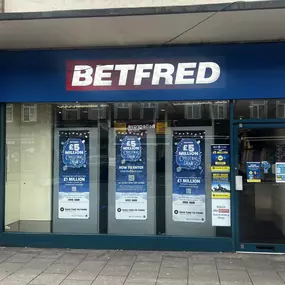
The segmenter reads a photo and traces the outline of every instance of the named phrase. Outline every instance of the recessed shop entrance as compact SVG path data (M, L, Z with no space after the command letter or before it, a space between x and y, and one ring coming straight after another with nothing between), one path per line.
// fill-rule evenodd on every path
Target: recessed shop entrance
M274 251L279 252L285 250L284 244L285 240L285 209L284 205L285 199L285 123L275 124L268 123L262 124L239 124L235 125L234 141L235 154L234 158L235 170L235 185L236 235L236 250L259 251Z

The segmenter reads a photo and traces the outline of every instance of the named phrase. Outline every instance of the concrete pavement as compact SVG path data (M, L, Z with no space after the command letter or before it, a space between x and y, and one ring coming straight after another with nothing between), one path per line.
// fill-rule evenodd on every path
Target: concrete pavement
M273 285L285 284L285 255L240 254L230 253L207 253L185 252L157 252L135 251L78 250L13 248L0 248L0 285L22 285L26 284L41 285L91 285L205 285L216 284L229 285L238 284Z

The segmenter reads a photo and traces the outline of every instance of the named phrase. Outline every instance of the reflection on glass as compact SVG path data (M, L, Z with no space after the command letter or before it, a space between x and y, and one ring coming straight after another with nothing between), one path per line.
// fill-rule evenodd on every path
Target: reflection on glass
M239 100L235 102L235 108L234 115L236 119L255 119L278 118L285 118L285 100L277 100L273 99L271 100Z
M188 102L130 102L108 103L14 104L7 105L6 111L7 125L6 129L7 161L7 174L5 207L6 211L5 220L6 231L37 232L51 232L51 223L54 232L75 233L92 233L132 235L173 235L203 237L210 236L231 237L231 226L213 226L212 219L211 174L210 160L211 154L211 144L229 144L229 103L225 101L190 101ZM174 136L177 132L180 142L182 134L191 141L195 139L195 134L204 134L200 140L203 163L201 163L206 180L202 188L203 217L199 223L191 221L178 221L173 219L173 168L176 149ZM80 200L77 190L82 188L75 184L70 187L72 194L67 194L62 192L63 176L66 166L63 159L63 145L72 145L73 151L85 149L74 145L87 142L80 136L86 132L89 134L88 149L88 178L84 187L89 208L87 218L80 220L79 215L72 219L72 211L80 210L79 204ZM83 178L74 170L65 173L76 173L77 177L64 177L74 183ZM59 203L60 197L69 197L65 206ZM59 139L62 134L66 136L64 141ZM191 148L186 144L187 151L191 153ZM137 206L141 200L144 208ZM59 216L59 211L71 211L63 213ZM67 142L70 137L74 142ZM187 194L192 193L189 187ZM190 212L193 207L189 204Z
M261 129L241 129L239 132L239 175L243 175L244 185L244 190L239 192L239 196L240 232L240 241L243 243L264 243L283 244L285 241L285 229L284 227L285 215L283 203L284 203L285 184L277 181L278 170L275 163L285 162L285 129ZM249 162L259 166L260 178L260 182L251 182L250 175L251 175L247 169Z
M50 232L51 206L52 172L52 131L52 112L51 105L45 104L14 104L8 106L6 133L7 165L6 195L5 212L5 227L6 231L41 232Z

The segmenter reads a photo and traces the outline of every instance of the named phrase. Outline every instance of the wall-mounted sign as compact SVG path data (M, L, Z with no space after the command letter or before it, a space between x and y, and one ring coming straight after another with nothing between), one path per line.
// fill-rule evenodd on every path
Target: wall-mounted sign
M230 145L228 144L213 144L215 145L211 145L211 171L214 172L229 172L230 170Z
M279 183L285 183L285 163L283 162L276 162L275 167L275 172L276 182Z
M247 162L246 164L247 182L261 182L261 163L259 162Z
M136 131L138 132L125 133L121 134L117 132L116 137L116 204L115 206L116 210L115 219L132 220L147 220L147 154L146 131Z
M168 123L166 122L156 122L156 134L165 134L168 126Z
M66 88L68 91L83 90L118 90L122 89L126 90L139 89L157 89L181 87L196 85L209 85L214 83L219 80L221 71L218 63L211 61L200 61L178 60L172 59L166 60L152 59L136 60L110 60L106 61L98 60L87 60L67 61L66 68Z
M59 162L59 184L58 219L89 219L89 193L90 189L89 180L89 132L84 130L80 130L76 131L59 131L59 147L60 151Z
M173 171L172 216L174 221L181 222L194 222L201 223L205 222L205 201L206 197L205 186L205 135L204 131L173 131Z
M126 123L116 122L114 122L114 127L116 132L126 132L127 128L127 127Z

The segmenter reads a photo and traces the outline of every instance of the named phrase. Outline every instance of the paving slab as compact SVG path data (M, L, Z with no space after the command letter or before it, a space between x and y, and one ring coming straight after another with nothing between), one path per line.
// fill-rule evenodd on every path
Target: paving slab
M284 282L280 276L276 271L269 269L262 268L260 269L252 269L248 270L249 275L253 284L256 285L284 285Z
M257 254L216 253L140 251L93 250L47 249L19 248L0 248L0 285L88 285L285 285L285 255Z
M92 285L123 285L125 281L126 278L123 276L100 276L100 275L93 281Z
M162 267L159 272L159 278L172 279L186 279L188 275L188 271L186 268L182 268L166 267Z
M95 279L98 275L100 271L101 270L95 270L79 269L75 269L68 275L67 279L79 280L86 281L91 281L95 280Z
M67 275L63 274L44 273L43 273L39 275L28 284L37 285L58 285L67 277L65 276Z
M250 277L247 271L243 270L227 270L223 269L225 270L218 270L218 274L221 284L252 284Z

